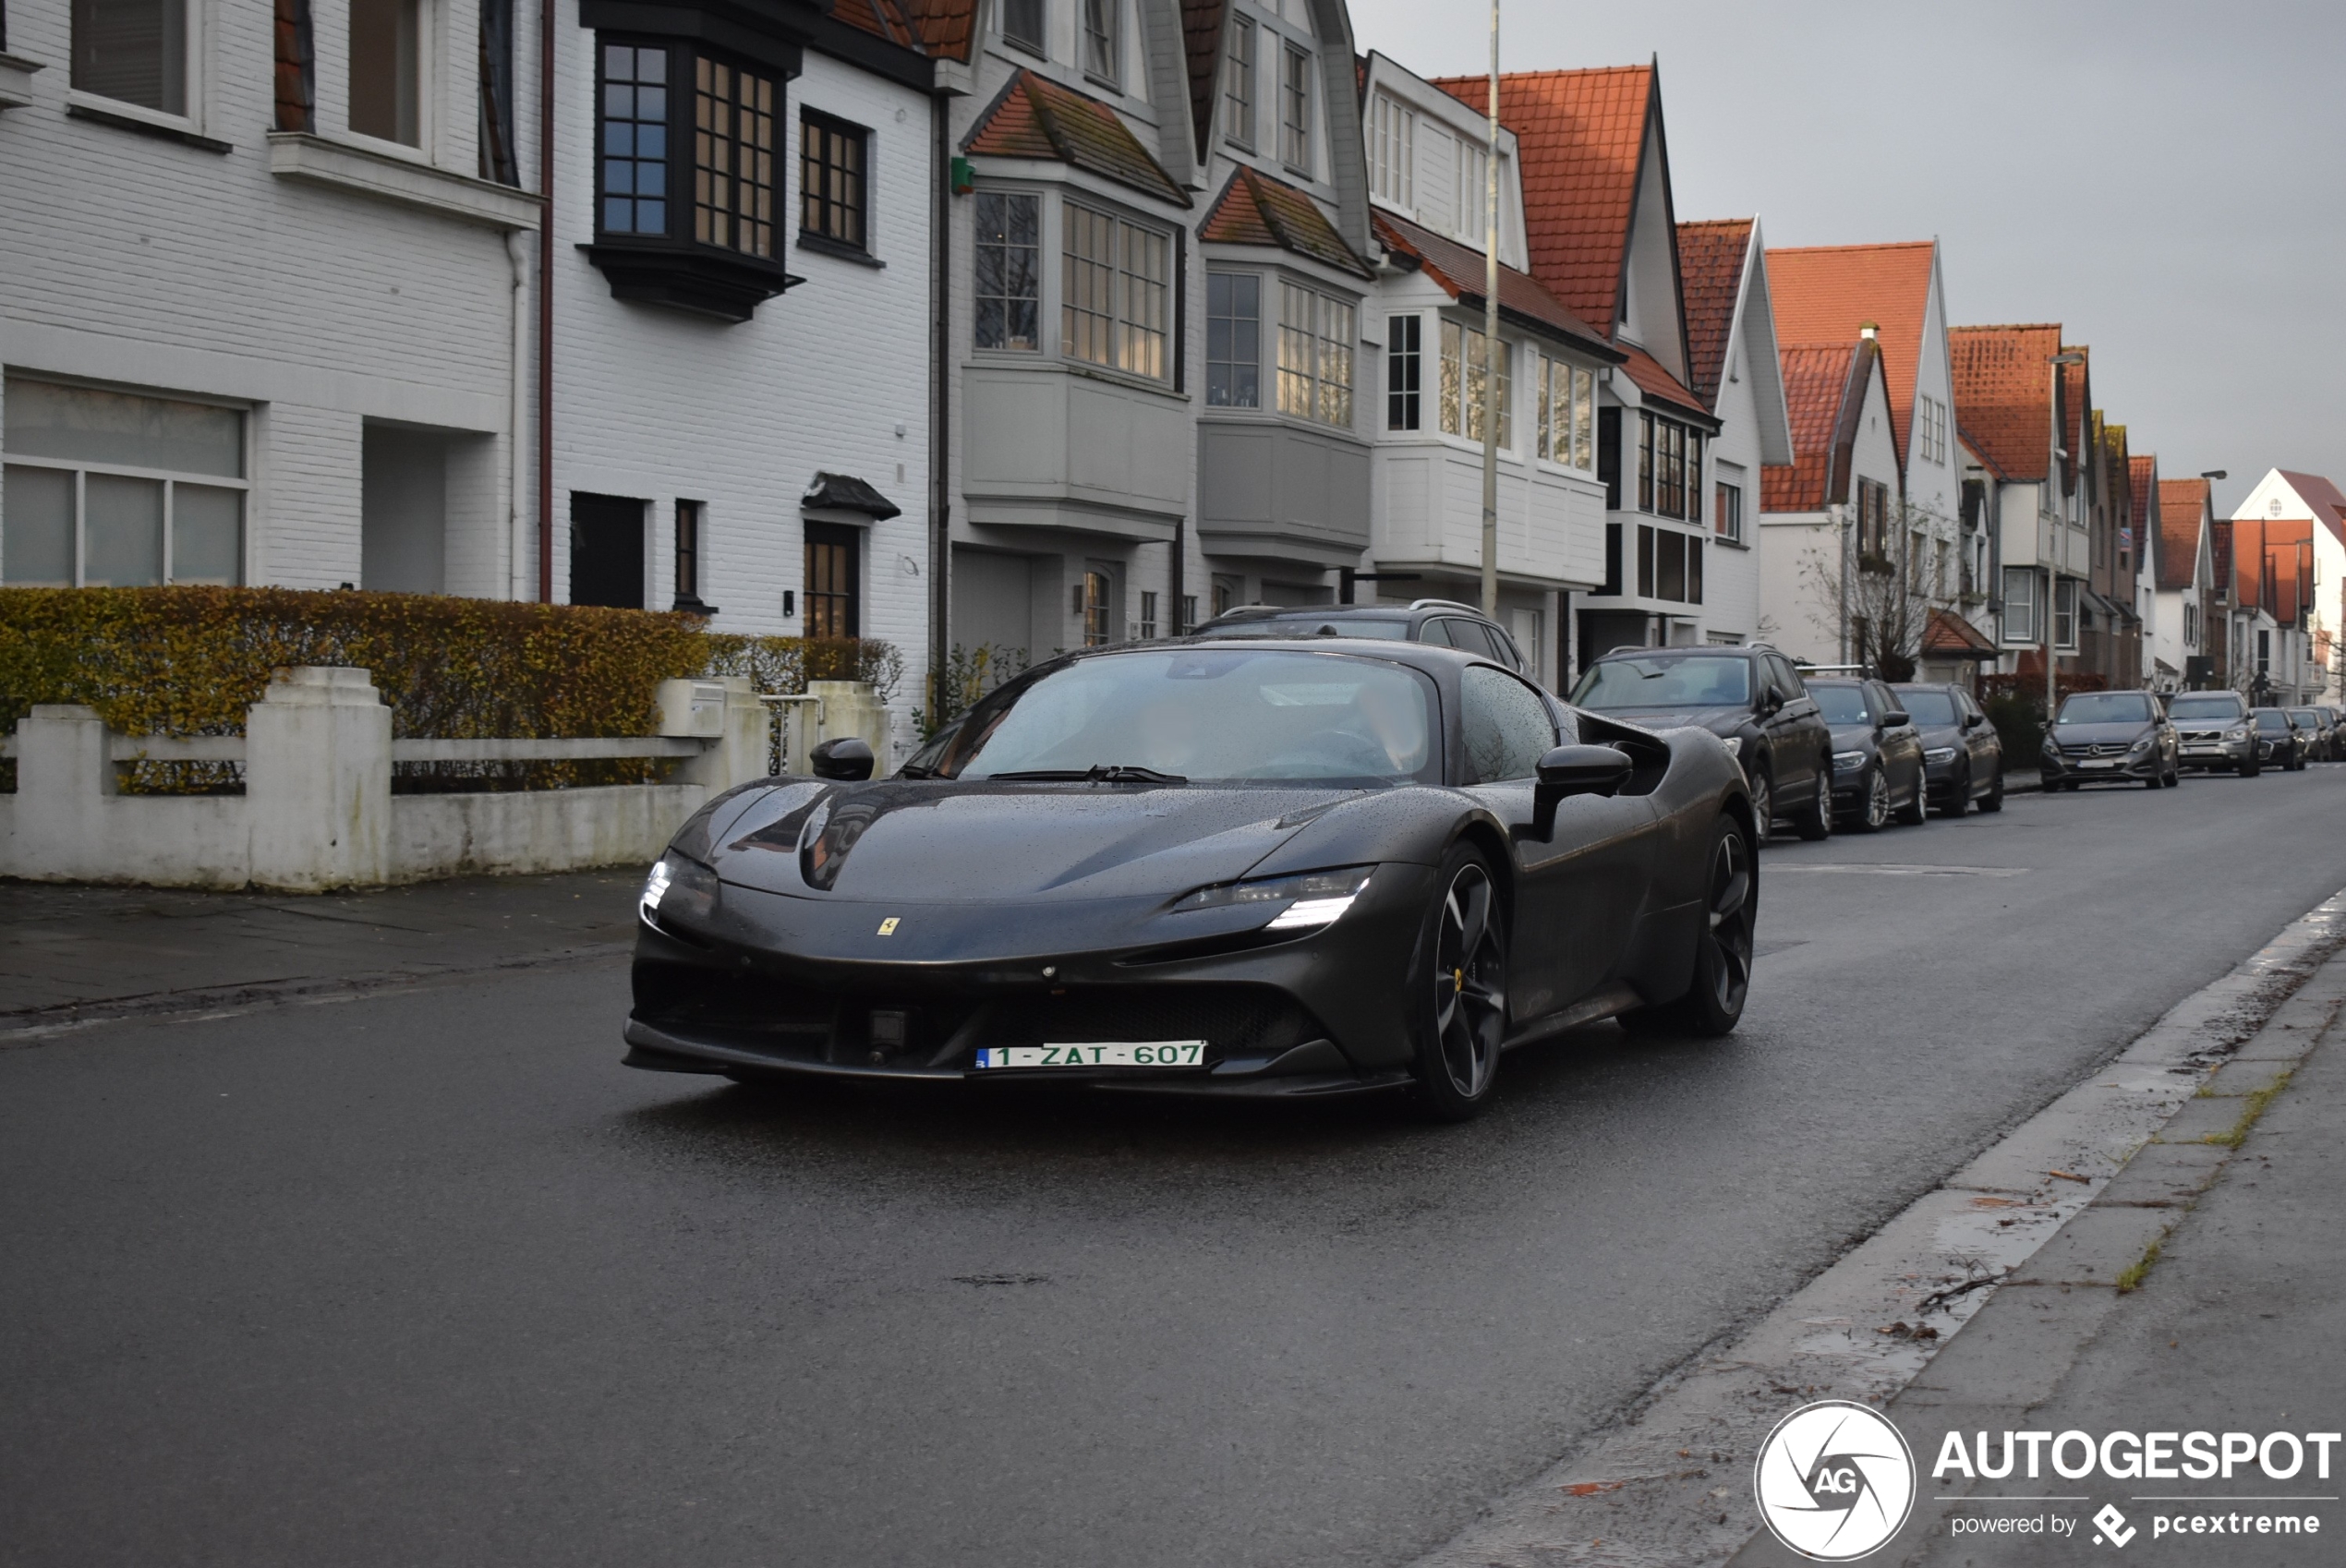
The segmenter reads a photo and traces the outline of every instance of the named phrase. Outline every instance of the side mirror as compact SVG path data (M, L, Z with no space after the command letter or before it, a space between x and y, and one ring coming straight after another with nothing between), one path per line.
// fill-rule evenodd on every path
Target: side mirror
M849 781L868 780L873 775L875 759L868 742L856 736L843 736L823 742L812 749L809 759L812 773L818 778Z
M1966 713L1962 721L1962 729L1968 730L1976 728L1985 721L1983 715L1973 713Z
M1786 698L1781 690L1772 686L1762 694L1759 711L1764 716L1771 716L1779 711L1785 706Z
M1883 719L1884 726L1893 728L1908 725L1912 722L1909 714L1904 710L1898 709L1886 710Z
M1635 766L1630 757L1621 751L1606 746L1578 744L1556 747L1546 754L1538 762L1534 805L1534 834L1542 840L1552 837L1555 812L1559 802L1577 795L1615 795L1627 781Z

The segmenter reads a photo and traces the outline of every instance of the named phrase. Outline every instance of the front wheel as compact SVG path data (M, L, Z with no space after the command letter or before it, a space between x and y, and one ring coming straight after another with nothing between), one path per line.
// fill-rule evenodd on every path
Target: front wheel
M1951 778L1946 801L1941 808L1941 815L1951 819L1959 819L1965 815L1970 804L1972 781L1967 766L1964 771Z
M1890 822L1891 813L1889 789L1885 774L1878 768L1870 770L1860 785L1859 805L1852 820L1852 826L1858 832L1869 834L1880 831Z
M1756 829L1756 842L1764 843L1772 833L1773 806L1772 782L1766 772L1755 772L1749 778L1748 786Z
M1689 988L1675 1000L1623 1015L1619 1020L1626 1031L1638 1035L1677 1033L1716 1038L1733 1032L1747 1004L1753 960L1757 902L1756 869L1740 823L1724 816L1713 830L1706 890L1706 927L1699 935Z
M1425 917L1410 983L1417 1038L1415 1067L1418 1108L1433 1119L1456 1122L1479 1115L1491 1099L1506 1026L1506 946L1496 886L1481 853L1462 844L1450 850L1437 874L1434 896Z
M2180 765L2170 769L2163 778L2164 788L2171 789L2180 787L2181 776Z
M1831 775L1829 766L1819 774L1815 785L1813 804L1794 816L1796 830L1801 840L1817 841L1830 838L1833 826Z
M2004 793L2004 779L2000 763L1990 789L1978 802L1978 810L1983 814L1998 813L2002 809Z
M2252 757L2239 763L2236 770L2239 778L2249 778L2257 777L2260 770L2259 763Z
M1898 810L1896 814L1898 822L1906 826L1920 826L1926 823L1929 812L1925 778L1918 773L1914 784L1912 795L1908 802Z

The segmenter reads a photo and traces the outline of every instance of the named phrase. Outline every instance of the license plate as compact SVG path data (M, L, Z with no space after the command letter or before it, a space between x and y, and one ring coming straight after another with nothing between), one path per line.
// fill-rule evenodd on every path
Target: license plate
M1080 1043L981 1048L976 1053L975 1066L982 1069L1020 1068L1063 1068L1101 1067L1202 1067L1207 1041L1182 1041Z
M2082 762L2080 766L2086 768L2109 768L2118 766L2118 762L2113 759L2089 759Z

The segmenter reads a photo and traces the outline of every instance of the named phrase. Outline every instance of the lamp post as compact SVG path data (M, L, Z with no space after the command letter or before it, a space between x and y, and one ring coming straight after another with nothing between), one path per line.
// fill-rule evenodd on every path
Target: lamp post
M1491 0L1489 34L1488 137L1486 165L1486 219L1483 438L1481 485L1481 597L1482 612L1495 621L1498 615L1497 559L1497 459L1500 386L1498 326L1499 121L1500 107L1499 51L1500 0Z
M2055 641L2055 611L2059 573L2059 549L2049 549L2046 569L2048 594L2043 609L2047 706L2045 722L2050 734L2058 705ZM2053 381L2055 412L2061 413L2059 392L2060 367L2085 363L2086 356L2082 352L2066 350L2047 357ZM2065 414L2062 414L2057 452L2065 458L2070 437Z

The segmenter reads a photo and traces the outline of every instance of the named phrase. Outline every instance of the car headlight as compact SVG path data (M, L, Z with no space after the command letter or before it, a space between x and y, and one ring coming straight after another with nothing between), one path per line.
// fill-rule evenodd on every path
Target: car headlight
M1728 736L1721 738L1731 757L1739 758L1743 744L1743 739L1739 736Z
M2136 741L2131 748L2128 754L2132 756L2138 756L2150 750L2156 740L2155 734L2146 734Z
M1862 751L1835 752L1832 755L1833 766L1836 771L1854 769L1863 766L1867 754Z
M1941 764L1953 761L1956 754L1953 747L1940 747L1925 750L1924 759L1927 764Z
M1345 913L1370 881L1374 866L1356 866L1225 884L1194 890L1172 906L1177 912L1222 908L1285 906L1264 925L1267 931L1312 929L1332 923Z
M2041 750L2045 754L2057 757L2062 754L2060 743L2051 733L2046 733L2041 743Z
M2224 738L2226 742L2236 742L2245 740L2248 732L2245 727L2232 729L2226 732Z
M657 924L656 915L688 923L705 923L713 916L718 901L720 882L715 871L688 857L671 851L651 868L638 902L642 919Z

